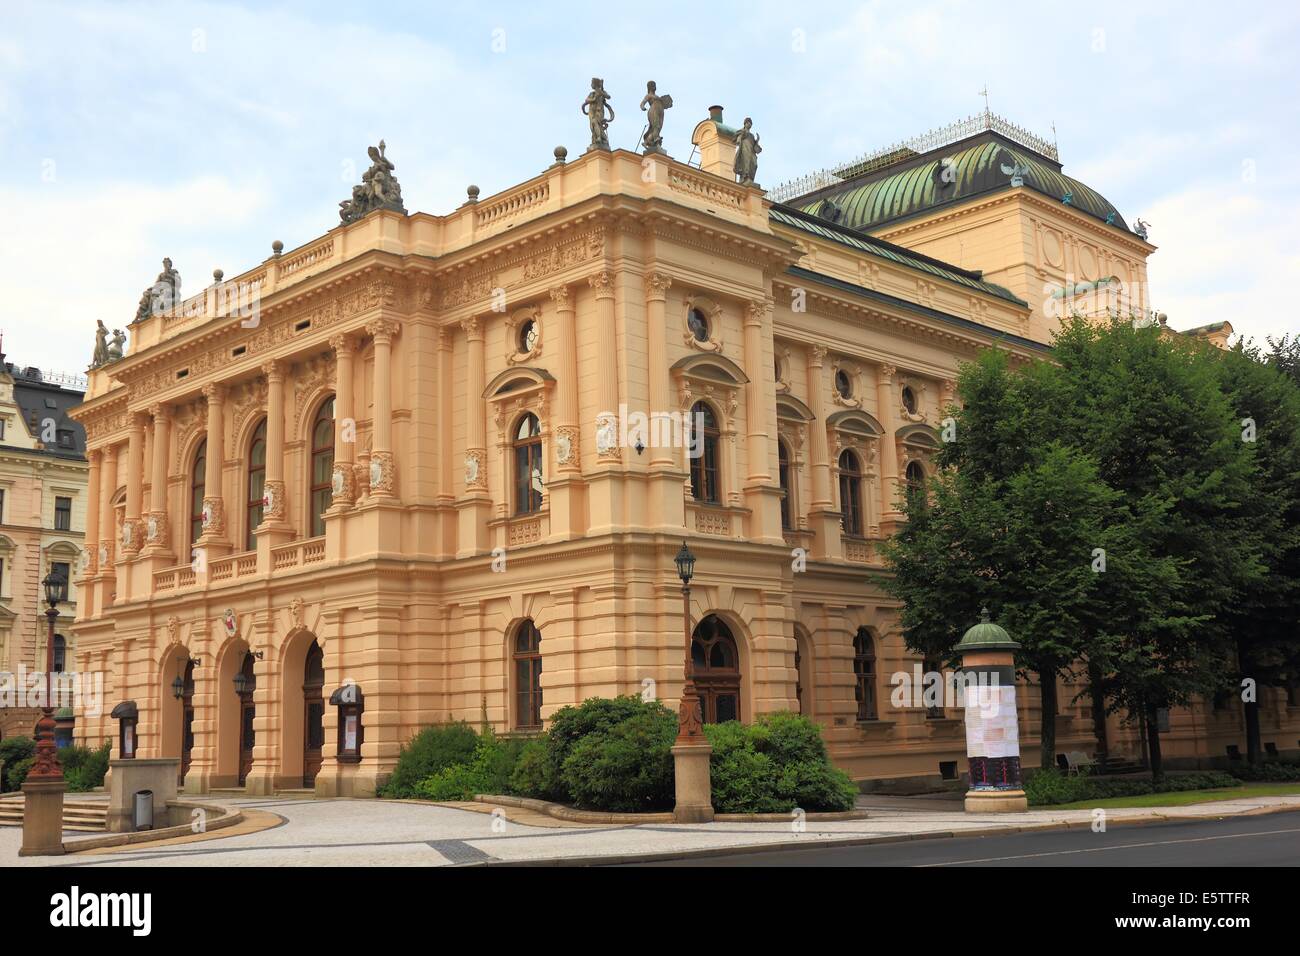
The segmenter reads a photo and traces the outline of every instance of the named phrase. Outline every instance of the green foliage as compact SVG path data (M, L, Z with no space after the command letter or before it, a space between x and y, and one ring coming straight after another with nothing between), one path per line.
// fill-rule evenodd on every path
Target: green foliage
M0 792L6 792L17 789L18 784L10 784L9 776L16 766L34 756L35 748L35 743L32 738L25 736L12 736L0 740L0 763L4 765L3 779L0 779ZM25 777L25 767L21 774Z
M797 807L807 811L837 811L853 809L858 789L846 773L831 764L817 726L804 716L786 712L760 716L751 726L734 721L704 727L713 750L710 764L714 809L720 813L788 812Z
M415 796L436 801L472 800L477 794L505 794L510 792L510 779L525 742L515 738L499 739L490 730L479 735L472 755L467 761L446 766L418 782L415 787Z
M648 709L663 708L661 704L644 702L638 696L621 696L613 698L589 698L580 705L562 707L551 716L549 729L545 739L547 747L546 768L541 778L546 789L529 795L568 803L573 797L564 778L564 764L578 742L589 734L603 732Z
M578 807L619 812L646 812L671 809L674 802L674 769L671 751L676 734L676 716L659 702L640 702L638 698L632 698L640 703L639 711L614 724L591 731L573 744L562 764L561 781Z
M32 756L17 761L11 766L6 764L5 773L7 789L11 791L19 791L36 758Z
M548 779L550 766L548 744L545 738L528 740L523 744L508 783L508 789L503 792L524 796L543 797L552 792L558 785Z
M401 749L396 767L380 795L391 798L409 798L417 796L416 787L420 782L446 768L473 760L480 737L468 723L460 721L451 723L431 725L422 729Z
M1024 785L1030 806L1040 806L1160 793L1239 787L1242 782L1234 776L1216 771L1174 774L1154 783L1150 780L1097 777L1086 775L1066 775L1054 768L1027 772Z
M1245 781L1258 782L1283 782L1300 781L1300 766L1292 763L1270 761L1265 763L1253 765L1248 764L1231 766L1228 772L1235 778Z
M75 745L67 747L59 751L59 757L63 770L68 792L88 792L103 786L108 767L111 750L111 743L106 741L102 746L93 750L87 747Z

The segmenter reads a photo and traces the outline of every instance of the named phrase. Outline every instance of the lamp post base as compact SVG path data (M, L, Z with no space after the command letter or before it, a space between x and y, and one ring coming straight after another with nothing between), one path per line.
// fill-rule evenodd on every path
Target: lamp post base
M24 781L21 788L25 796L23 818L22 845L19 851L19 856L46 856L63 855L65 851L62 841L62 826L63 804L66 782L62 778L55 780Z
M674 823L705 823L714 821L714 811L711 800L710 760L712 749L707 740L699 743L678 743L671 748L674 760L676 802L674 809Z
M1002 813L1027 812L1028 808L1027 797L1023 790L971 790L966 793L964 804L965 812L976 813Z

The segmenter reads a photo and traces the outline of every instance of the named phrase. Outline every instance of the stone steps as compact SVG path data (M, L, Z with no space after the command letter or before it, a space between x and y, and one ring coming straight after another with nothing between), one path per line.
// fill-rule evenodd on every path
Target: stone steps
M68 831L85 832L102 832L106 831L107 804L65 800L63 807L63 829ZM23 821L24 798L20 797L0 799L0 826L21 826Z

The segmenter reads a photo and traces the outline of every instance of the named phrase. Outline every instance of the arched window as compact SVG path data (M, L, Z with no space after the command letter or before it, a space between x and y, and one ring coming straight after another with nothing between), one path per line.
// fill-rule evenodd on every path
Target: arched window
M706 723L719 723L740 718L740 674L737 644L730 630L724 621L715 615L707 615L696 627L692 635L691 647L693 678L700 700L702 720Z
M320 406L313 423L311 435L310 536L317 537L325 534L324 515L332 503L332 477L334 461L334 400L332 396Z
M862 479L857 457L851 450L845 450L839 457L840 504L842 516L842 529L847 536L862 536L862 508L861 491Z
M540 632L531 619L522 622L516 630L513 655L515 678L515 707L514 722L517 729L541 728L542 690L540 680L542 669L542 660L540 652Z
M190 499L191 507L190 536L191 544L196 543L203 531L203 501L205 494L206 451L206 439L199 444L195 455L191 477L191 492Z
M778 470L779 486L782 494L781 501L781 529L788 531L793 529L792 515L793 511L793 504L791 500L791 489L790 458L788 448L784 441L778 441Z
M858 720L877 720L875 670L876 661L873 638L865 627L859 627L854 638L854 660L855 692Z
M267 424L264 419L256 429L251 440L248 459L245 551L252 551L256 549L256 540L253 532L261 523L264 511L265 480L266 474L266 442Z
M66 669L66 640L61 634L55 634L53 648L53 671L56 673L63 673Z
M690 425L692 442L689 451L692 495L698 503L721 504L719 469L719 445L720 431L712 407L705 402L699 401L692 406Z
M514 513L518 515L535 513L541 508L543 485L541 432L539 421L535 415L528 413L521 418L515 431L512 443L514 463Z
M918 461L910 461L905 468L906 492L909 498L916 496L925 496L925 469Z

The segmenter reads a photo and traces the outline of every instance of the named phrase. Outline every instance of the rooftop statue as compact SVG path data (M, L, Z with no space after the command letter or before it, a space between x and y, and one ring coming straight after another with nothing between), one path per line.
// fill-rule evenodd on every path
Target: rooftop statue
M394 175L395 167L385 156L386 144L382 139L377 147L369 147L367 152L373 163L362 177L362 182L352 188L352 198L340 202L340 218L343 223L355 222L376 209L385 208L406 214L401 195L400 185Z
M124 357L124 352L126 337L124 333L119 329L114 329L112 340L107 349L107 365L120 360Z
M108 346L107 341L108 331L102 320L97 320L96 339L91 368L98 368L106 364L109 360Z
M746 116L742 129L737 132L735 136L737 147L734 169L741 186L750 186L754 184L757 170L757 154L762 151L759 141L759 137L752 133L752 119Z
M1144 240L1148 238L1149 223L1138 217L1134 224L1134 233Z
M665 110L673 106L671 95L658 95L655 81L648 81L647 92L640 104L641 110L647 112L648 128L642 139L645 154L666 153L662 146L663 139L661 133L665 116Z
M580 108L582 113L588 117L591 134L591 142L587 151L595 149L609 150L610 148L606 130L614 118L614 111L609 104L612 98L604 89L603 80L598 77L591 80L592 90L587 96ZM609 114L607 120L604 115L607 109Z
M141 321L153 313L169 310L180 302L180 289L181 281L178 271L174 269L170 258L165 257L162 262L163 268L152 285L143 292L139 303L134 321Z
M1013 158L1011 165L1001 162L1000 167L1002 173L1010 177L1010 185L1014 188L1024 186L1024 175L1031 170L1028 164L1021 164Z

